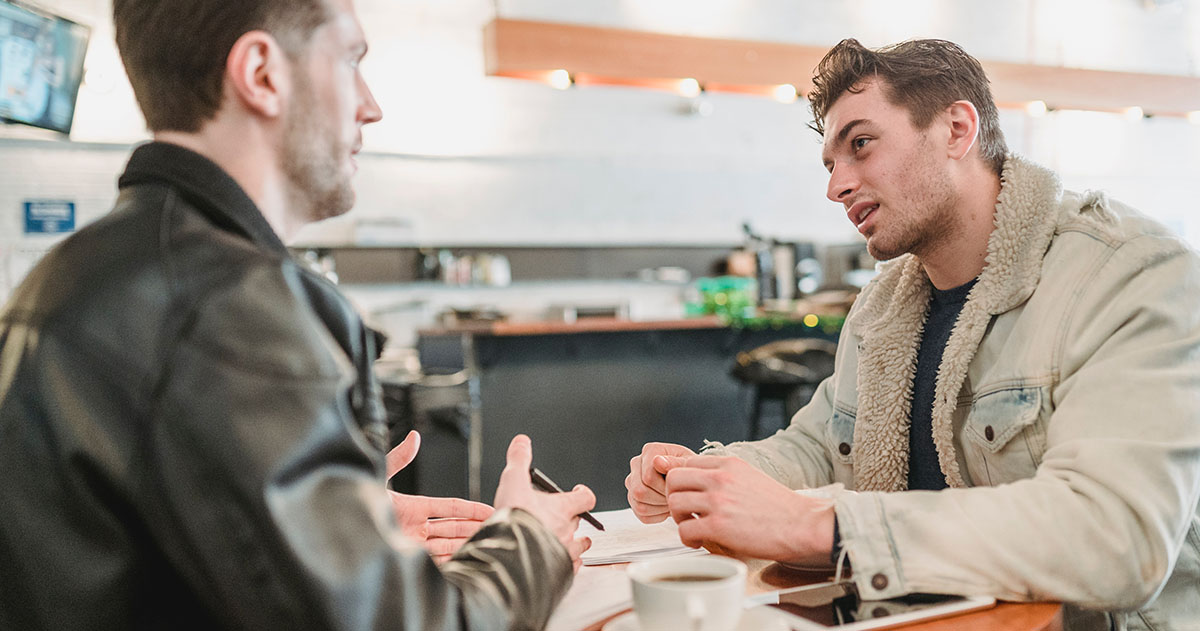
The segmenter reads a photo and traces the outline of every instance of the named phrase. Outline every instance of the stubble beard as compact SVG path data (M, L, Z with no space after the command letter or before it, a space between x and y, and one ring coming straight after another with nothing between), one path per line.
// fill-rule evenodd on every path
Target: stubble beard
M886 261L910 253L922 258L945 243L955 231L959 218L955 211L955 205L948 195L940 195L935 198L914 203L912 212L921 212L922 207L926 213L923 217L915 218L911 216L902 218L900 225L894 226L891 235L881 234L879 239L868 239L867 248L872 257L879 261Z
M878 261L885 261L910 253L922 258L951 239L961 223L955 195L949 184L949 174L927 161L919 166L912 174L911 185L908 190L917 194L904 195L900 201L901 207L881 208L884 212L892 211L894 224L889 233L878 233L869 238L867 244L868 253Z
M289 184L289 197L293 206L293 216L303 218L304 223L312 223L344 214L353 207L355 196L349 177L341 175L340 156L349 154L349 147L344 147L333 130L337 128L321 118L319 105L310 83L300 69L292 74L297 96L290 105L283 136L280 166Z

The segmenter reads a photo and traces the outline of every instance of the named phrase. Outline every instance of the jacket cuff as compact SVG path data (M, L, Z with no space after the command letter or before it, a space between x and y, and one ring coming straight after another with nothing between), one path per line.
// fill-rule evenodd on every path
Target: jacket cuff
M841 545L846 551L854 571L853 579L860 595L865 600L877 600L897 597L909 593L906 588L900 560L887 524L880 492L840 493L835 502L835 512Z
M539 533L539 537L544 543L546 553L552 557L547 563L551 565L556 563L560 566L558 569L570 576L573 576L573 566L567 549L551 531L536 517L531 513L521 508L512 508L495 511L485 524L494 520L505 520Z
M468 608L468 617L482 628L490 628L499 621L506 620L505 629L541 629L546 623L552 611L565 594L573 579L573 568L566 548L535 516L521 509L503 509L495 512L484 523L480 529L443 567L443 575L463 589L464 598L475 605Z

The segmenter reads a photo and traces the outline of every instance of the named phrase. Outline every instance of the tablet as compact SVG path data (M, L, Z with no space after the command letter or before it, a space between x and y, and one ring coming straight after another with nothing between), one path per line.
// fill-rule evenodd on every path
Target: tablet
M841 590L843 593L825 602L814 602L814 585L794 590L783 590L778 593L779 602L762 605L782 614L791 628L800 631L836 630L841 631L863 631L884 629L951 616L995 606L995 599L990 597L968 597L934 594L915 594L888 600L861 600L853 589Z

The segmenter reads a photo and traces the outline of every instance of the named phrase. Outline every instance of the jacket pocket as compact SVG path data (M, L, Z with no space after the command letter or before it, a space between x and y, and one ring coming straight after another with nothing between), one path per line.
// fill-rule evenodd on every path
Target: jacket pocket
M1044 451L1043 423L1039 423L1046 398L1045 388L1034 386L1008 388L981 395L972 404L965 423L966 435L976 448L973 462L968 462L975 480L986 480L989 485L1033 477Z
M828 425L827 440L829 449L834 459L846 465L852 464L854 459L854 439L855 413L846 412L836 407Z

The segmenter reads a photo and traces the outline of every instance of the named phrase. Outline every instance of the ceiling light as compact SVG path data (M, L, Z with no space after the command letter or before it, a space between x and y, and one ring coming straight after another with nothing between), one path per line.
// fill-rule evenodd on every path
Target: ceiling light
M701 92L701 87L698 81L693 78L684 78L679 81L676 88L678 93L682 96L689 98L697 97Z
M776 86L773 90L773 98L777 101L783 103L791 103L797 101L798 93L796 87L791 84L783 84Z
M558 69L550 72L547 79L549 84L553 87L560 90L567 90L573 83L570 75L566 69Z

